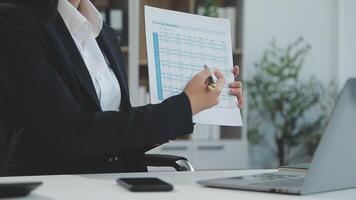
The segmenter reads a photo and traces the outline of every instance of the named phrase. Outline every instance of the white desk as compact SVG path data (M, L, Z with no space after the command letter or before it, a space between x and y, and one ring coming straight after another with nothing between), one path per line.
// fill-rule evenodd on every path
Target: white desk
M255 200L262 199L348 199L356 199L356 189L353 189L306 196L296 196L254 192L209 188L205 188L195 183L198 180L213 178L245 175L264 172L268 172L268 170L237 170L233 171L213 171L191 172L157 172L145 173L123 174L108 174L86 175L41 176L27 177L0 178L0 182L7 181L15 181L38 180L43 181L44 184L25 199L47 200L58 199L62 200L67 199L82 199L86 200L90 199L121 200L134 200L138 199L147 200L172 200L176 199L203 200L222 200L227 199L240 200L251 199ZM175 188L173 192L139 193L134 193L128 191L116 184L115 180L120 177L157 177L173 184Z

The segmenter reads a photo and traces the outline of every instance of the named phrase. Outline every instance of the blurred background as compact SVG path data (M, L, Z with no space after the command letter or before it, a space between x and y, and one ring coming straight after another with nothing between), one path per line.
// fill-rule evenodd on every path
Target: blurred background
M153 149L152 153L173 154L187 157L193 164L197 170L222 169L271 168L291 164L309 162L319 140L338 94L347 79L356 76L356 14L356 1L352 0L199 0L92 0L104 17L105 21L115 29L121 42L121 50L125 58L128 74L131 99L134 106L149 104L149 94L143 8L146 5L202 15L230 19L231 24L233 55L234 63L240 66L246 101L245 107L242 111L244 122L244 128L197 125L193 134Z

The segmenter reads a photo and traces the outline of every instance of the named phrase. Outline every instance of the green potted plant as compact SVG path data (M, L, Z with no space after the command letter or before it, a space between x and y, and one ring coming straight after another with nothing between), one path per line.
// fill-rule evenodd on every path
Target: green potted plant
M205 0L203 4L203 15L206 16L213 17L217 17L218 15L217 9L218 5L218 4L217 0Z
M278 159L280 166L285 165L298 158L312 155L317 145L326 123L336 96L335 84L331 83L327 88L314 76L304 79L300 79L300 74L305 58L310 51L311 46L305 43L303 38L299 38L285 48L278 47L275 40L271 42L270 48L265 51L261 60L255 64L256 74L246 82L246 86L248 106L248 136L249 140L252 145L261 143L268 138L272 138L274 144L271 149L275 154Z

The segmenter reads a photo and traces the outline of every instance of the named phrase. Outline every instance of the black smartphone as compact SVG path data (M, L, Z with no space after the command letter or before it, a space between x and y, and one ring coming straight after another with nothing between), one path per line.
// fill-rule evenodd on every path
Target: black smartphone
M162 191L172 191L174 187L170 184L157 178L119 178L118 180L117 178L117 183L130 191L139 192Z
M22 183L0 183L0 198L4 198L17 197L26 196L31 193L30 192L34 190L41 185L42 185L42 182L24 182Z

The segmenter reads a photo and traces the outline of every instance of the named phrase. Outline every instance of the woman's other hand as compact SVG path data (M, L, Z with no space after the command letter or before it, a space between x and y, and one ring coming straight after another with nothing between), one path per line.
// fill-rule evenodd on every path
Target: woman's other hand
M243 108L244 102L243 92L242 85L241 81L235 81L229 84L230 91L230 94L236 97L237 97L238 101L238 105L237 106L241 109ZM232 73L234 74L235 80L239 75L240 73L239 66L234 66L233 70L232 68Z

